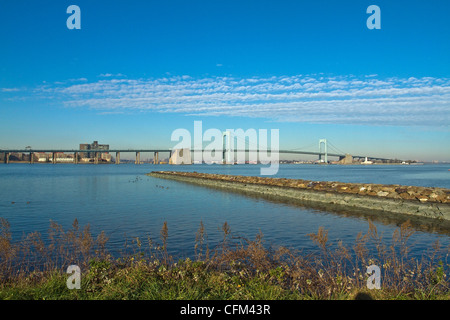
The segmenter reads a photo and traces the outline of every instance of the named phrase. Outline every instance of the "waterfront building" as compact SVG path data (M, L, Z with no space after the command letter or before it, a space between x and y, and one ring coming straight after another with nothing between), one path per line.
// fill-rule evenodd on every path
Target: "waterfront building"
M109 144L99 144L98 141L93 141L93 143L89 144L88 143L80 144L79 150L99 150L104 151L106 152L102 152L99 156L100 159L110 162L111 160L111 154L110 156L108 152L109 148ZM80 159L84 159L86 158L91 159L95 158L95 152L84 152L80 153Z
M89 150L90 148L90 144L80 144L80 145L79 149L82 150ZM83 158L89 158L89 153L87 152L82 152L84 153L80 153L80 157Z
M169 160L169 164L179 165L180 164L192 164L190 149L189 148L185 148L183 149L176 149L173 151L171 156Z

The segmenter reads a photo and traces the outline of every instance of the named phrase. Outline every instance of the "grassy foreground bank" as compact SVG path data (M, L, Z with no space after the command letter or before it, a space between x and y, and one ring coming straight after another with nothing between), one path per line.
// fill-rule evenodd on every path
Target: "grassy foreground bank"
M151 239L134 239L120 257L112 257L106 249L108 240L103 233L94 239L89 230L89 226L80 229L76 220L71 229L67 231L52 221L47 242L37 233L29 234L19 242L13 242L7 221L2 218L0 226L0 299L44 299L48 300L69 299L97 300L108 299L204 300L208 299L227 300L355 299L358 293L368 293L372 299L450 299L448 273L450 266L447 262L449 248L440 248L438 243L420 260L409 258L408 240L415 232L408 223L402 224L388 242L380 236L371 222L366 234L359 234L352 246L346 247L341 242L330 243L327 232L322 228L308 236L318 247L314 253L305 254L282 247L265 248L263 235L257 235L253 241L233 236L230 226L226 223L222 226L223 240L211 250L208 246L206 233L202 223L195 237L195 258L174 261L167 251L169 236L168 226L165 222L160 233L160 243L156 243ZM369 276L366 272L368 265L378 265L381 271L381 288L369 290L366 284ZM71 275L66 273L67 266L77 264L81 270L80 289L68 289L67 280ZM369 247L377 249L369 251Z

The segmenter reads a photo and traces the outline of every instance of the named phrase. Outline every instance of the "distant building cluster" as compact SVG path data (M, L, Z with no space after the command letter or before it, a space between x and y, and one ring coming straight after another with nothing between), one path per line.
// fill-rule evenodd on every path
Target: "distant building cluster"
M79 160L83 162L89 162L93 161L96 157L96 153L100 153L98 155L98 159L102 161L109 162L113 161L112 160L111 153L110 155L108 151L109 149L109 145L105 144L99 144L98 141L94 141L94 142L90 144L84 143L85 144L80 144L79 149L81 150L85 150L88 152L83 152L79 153ZM97 150L95 151L88 151L90 150Z
M6 155L3 153L0 154L0 162L19 162L42 163L52 162L57 163L75 163L104 162L108 163L113 161L112 157L109 151L109 145L103 144L99 144L97 140L90 144L80 144L79 150L86 150L86 152L76 152L72 153L56 152L49 153L41 152L33 152L30 148L30 152L14 152L8 153L7 159L5 159Z
M39 152L27 153L20 153L14 152L9 154L8 159L9 162L36 162L40 163L53 162L55 156L55 162L64 163L70 163L74 162L75 154L66 154L62 152L55 152L54 154L50 153ZM4 162L4 153L0 157L0 162Z

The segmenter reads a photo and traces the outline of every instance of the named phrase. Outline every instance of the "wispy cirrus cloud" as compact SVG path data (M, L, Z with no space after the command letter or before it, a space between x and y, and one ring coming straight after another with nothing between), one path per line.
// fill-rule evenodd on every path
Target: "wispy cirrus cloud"
M124 76L124 75L120 73L116 74L106 73L102 73L104 74L100 74L99 77L107 78L114 77L120 77Z
M0 92L17 92L21 90L18 88L0 88Z
M231 77L215 77L195 78L188 76L167 77L152 79L125 79L109 75L98 81L47 85L35 88L34 93L42 97L52 97L67 107L95 109L104 114L142 111L166 113L175 113L196 116L234 116L271 119L275 121L377 125L401 125L450 126L450 79L429 77L415 78L380 78L376 75L369 75L362 77L344 76L307 75L241 78Z

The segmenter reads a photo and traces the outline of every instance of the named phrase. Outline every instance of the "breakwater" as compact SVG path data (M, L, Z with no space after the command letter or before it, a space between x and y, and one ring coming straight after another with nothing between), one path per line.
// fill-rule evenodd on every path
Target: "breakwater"
M148 172L149 176L180 181L214 188L270 198L279 201L285 201L309 207L332 211L366 211L378 215L387 215L391 218L418 220L422 222L440 223L448 228L450 220L450 189L413 186L371 184L363 183L350 183L279 178L270 178L250 176L240 176L191 172L161 171Z

